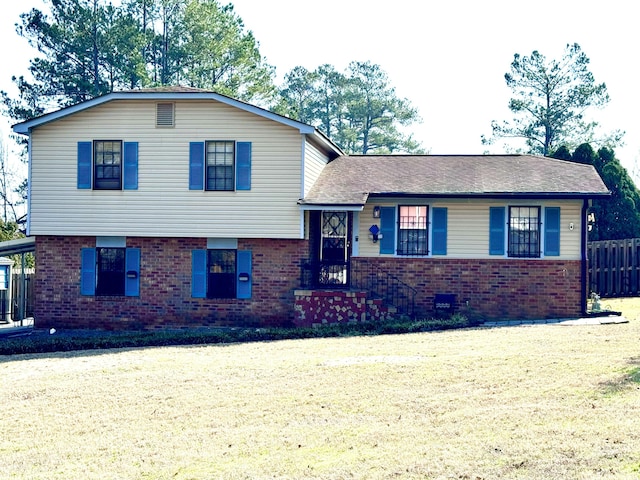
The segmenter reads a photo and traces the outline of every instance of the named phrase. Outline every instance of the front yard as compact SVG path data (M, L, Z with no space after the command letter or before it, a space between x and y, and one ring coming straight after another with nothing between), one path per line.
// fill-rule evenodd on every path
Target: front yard
M2 411L0 446L0 479L125 479L298 478L532 479L639 479L640 471L640 322L627 304L622 310L630 323L617 325L576 326L544 325L340 338L293 340L225 345L86 351L0 357L0 403ZM623 307L617 301L604 301L616 310Z

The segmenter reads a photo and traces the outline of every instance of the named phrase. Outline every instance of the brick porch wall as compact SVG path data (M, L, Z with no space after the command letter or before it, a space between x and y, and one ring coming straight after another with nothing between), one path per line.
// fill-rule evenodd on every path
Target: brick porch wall
M239 239L238 249L252 251L252 298L247 300L227 299L199 299L191 297L191 250L206 249L206 239L186 238L149 238L127 237L127 247L141 248L140 297L96 297L80 295L81 248L95 248L95 237L69 237L37 236L36 240L35 319L36 327L119 329L149 329L166 327L239 325L272 326L287 326L293 324L294 308L293 290L299 286L301 260L308 258L308 241L301 240Z
M581 261L512 259L482 260L467 259L374 258L353 257L352 268L375 268L396 275L405 283L417 289L416 305L417 317L433 316L433 301L436 293L452 293L457 295L456 312L462 313L473 319L532 319L578 317L583 313L581 290Z
M328 324L370 321L374 322L392 319L396 313L395 308L383 305L382 300L368 298L367 292L359 291L331 290L295 290L295 309L296 317L294 322L297 327L313 327Z

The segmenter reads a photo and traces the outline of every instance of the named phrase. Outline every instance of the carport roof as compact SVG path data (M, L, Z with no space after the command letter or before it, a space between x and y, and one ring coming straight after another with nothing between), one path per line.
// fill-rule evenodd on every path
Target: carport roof
M35 237L28 237L24 238L0 242L0 256L5 256L26 253L35 251Z

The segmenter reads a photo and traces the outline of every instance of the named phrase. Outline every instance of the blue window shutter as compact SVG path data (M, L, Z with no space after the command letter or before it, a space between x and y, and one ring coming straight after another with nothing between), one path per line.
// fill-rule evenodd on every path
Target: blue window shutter
M124 168L123 181L125 190L138 190L138 142L124 142Z
M395 240L396 216L396 207L381 207L380 222L380 233L383 235L379 242L380 246L379 251L380 254L394 254Z
M125 252L125 296L134 297L140 296L140 248L127 248ZM134 277L132 272L136 272Z
M438 208L434 207L432 213L432 253L435 255L447 255L447 208Z
M251 298L252 292L252 252L245 250L237 250L237 288L236 290L238 299L247 299Z
M489 237L489 251L490 255L504 255L505 251L505 229L506 225L505 216L505 207L490 207L489 230L490 228Z
M96 277L96 252L95 248L82 248L81 253L81 280L80 291L81 295L95 295Z
M204 176L205 146L204 142L190 142L189 161L189 190L204 190Z
M192 298L206 298L207 282L207 250L192 250Z
M236 147L237 150L236 155L236 190L251 190L251 166L252 146L251 142L237 142Z
M545 207L545 231L544 233L545 237L544 256L560 256L560 207Z
M92 142L78 142L77 147L77 189L91 189L92 179Z

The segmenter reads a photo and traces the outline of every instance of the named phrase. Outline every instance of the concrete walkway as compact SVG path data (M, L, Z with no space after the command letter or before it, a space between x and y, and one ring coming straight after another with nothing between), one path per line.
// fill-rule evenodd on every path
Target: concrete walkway
M532 325L540 325L549 324L566 325L570 326L575 325L602 325L628 323L629 321L625 317L618 315L607 315L603 316L586 317L575 319L553 319L531 320L494 321L485 322L479 326L484 327L502 327L509 326Z
M0 324L0 338L7 338L30 335L33 332L34 324L33 318L28 318L21 321L4 323Z

